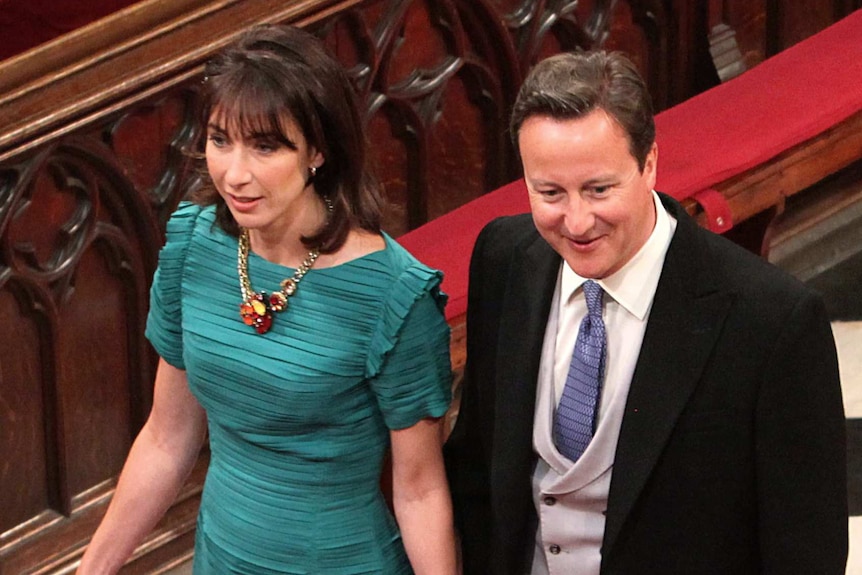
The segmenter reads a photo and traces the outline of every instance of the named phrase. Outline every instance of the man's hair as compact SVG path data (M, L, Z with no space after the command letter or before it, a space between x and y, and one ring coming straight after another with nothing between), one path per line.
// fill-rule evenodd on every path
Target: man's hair
M631 154L637 160L640 170L644 169L646 158L655 140L655 128L651 98L643 80L634 64L620 52L594 51L590 52L578 51L558 54L541 61L530 71L518 94L510 120L510 132L515 149L519 153L519 133L523 123L533 116L539 116L562 120L580 118L598 109L602 110L617 122L628 135Z

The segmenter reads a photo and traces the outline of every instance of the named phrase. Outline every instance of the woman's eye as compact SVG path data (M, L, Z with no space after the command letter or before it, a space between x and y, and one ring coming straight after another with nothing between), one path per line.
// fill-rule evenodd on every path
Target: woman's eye
M276 153L283 148L283 144L279 141L274 139L265 138L263 139L258 139L253 141L253 149L258 153L262 155L268 155Z
M216 147L222 147L226 145L227 141L226 137L222 134L214 133L209 135L208 140Z

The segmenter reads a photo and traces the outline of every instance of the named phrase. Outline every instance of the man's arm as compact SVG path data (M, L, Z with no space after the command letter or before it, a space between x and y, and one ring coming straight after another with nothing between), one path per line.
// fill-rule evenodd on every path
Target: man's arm
M809 294L798 302L774 346L766 368L756 410L756 449L759 528L763 573L781 575L792 573L844 574L848 547L848 525L845 421L834 341L822 301L816 296Z
M486 244L490 232L487 226L480 234L473 249L470 265L467 322L467 361L462 382L459 409L455 426L444 447L445 464L452 497L455 523L461 543L461 557L464 575L484 574L488 568L492 521L490 502L490 491L488 439L493 429L493 401L491 397L483 397L486 388L494 378L492 357L496 332L492 309L496 303L490 294L486 293L485 272L487 264Z

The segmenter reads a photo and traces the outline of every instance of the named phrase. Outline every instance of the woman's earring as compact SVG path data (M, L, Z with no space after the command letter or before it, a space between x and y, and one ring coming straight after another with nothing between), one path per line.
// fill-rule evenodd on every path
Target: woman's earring
M309 174L305 183L306 186L310 186L313 182L315 178L317 171L317 167L312 165L308 167Z

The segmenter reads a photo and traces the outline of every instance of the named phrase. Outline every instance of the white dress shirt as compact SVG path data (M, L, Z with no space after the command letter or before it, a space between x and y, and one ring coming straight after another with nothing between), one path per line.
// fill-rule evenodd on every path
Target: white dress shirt
M605 375L600 395L600 405L595 435L578 462L574 463L558 452L554 444L552 431L553 415L564 388L579 326L588 311L581 286L586 279L579 276L563 261L546 329L538 378L533 443L539 458L533 477L533 497L539 519L531 575L599 575L600 553L614 456L629 388L640 350L648 318L668 247L676 227L676 221L665 211L655 191L656 225L646 243L619 271L597 282L605 290L603 314L607 337Z

